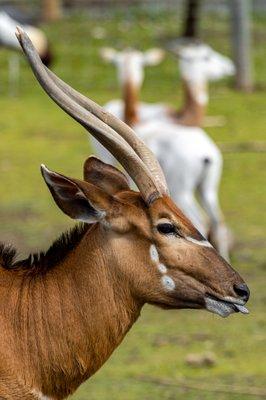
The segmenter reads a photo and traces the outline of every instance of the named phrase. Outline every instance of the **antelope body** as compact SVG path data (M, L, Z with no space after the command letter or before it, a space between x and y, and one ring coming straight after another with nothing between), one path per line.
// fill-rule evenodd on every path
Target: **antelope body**
M16 261L15 251L2 244L0 252L0 397L9 400L64 399L100 368L119 344L138 317L144 304L149 303L165 308L191 308L206 309L225 317L234 312L248 312L244 305L249 296L249 291L243 280L200 234L170 199L164 177L157 161L149 150L126 125L102 110L99 106L77 92L44 67L27 35L20 29L17 35L22 47L39 82L56 103L88 130L111 151L135 182L140 191L136 193L130 189L125 174L93 157L85 161L83 180L73 179L52 171L42 165L42 175L58 207L70 217L83 223L74 229L70 235L63 235L45 254L29 256L26 260Z
M138 135L156 155L164 172L172 197L176 203L204 236L210 235L215 246L224 257L229 258L229 241L228 232L223 220L218 198L218 191L222 168L222 155L217 146L200 126L203 124L208 98L207 81L219 79L234 72L234 67L231 61L205 45L187 45L179 50L181 75L183 80L185 95L184 107L178 112L164 104L150 104L137 102L139 90L143 81L143 66L148 64L143 61L147 52L127 51L120 53L112 49L102 49L102 55L104 59L115 64L118 70L118 78L124 94L124 103L120 100L111 101L105 105L105 109L132 126ZM94 144L97 154L108 162L114 165L116 160L99 143L94 140ZM157 63L162 55L158 50L152 50ZM195 198L195 192L199 193L200 208ZM206 213L208 221L203 213L202 208ZM135 92L133 97L128 94ZM133 92L130 88L135 87ZM131 113L127 112L131 108Z

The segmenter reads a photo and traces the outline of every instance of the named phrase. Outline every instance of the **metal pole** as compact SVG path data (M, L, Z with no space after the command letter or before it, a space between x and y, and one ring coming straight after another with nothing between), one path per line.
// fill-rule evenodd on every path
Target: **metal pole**
M237 71L236 80L236 87L241 90L246 91L251 91L253 88L253 84L251 56L251 39L250 24L251 0L229 0L229 4L231 9L231 20L232 42L234 59L236 66Z

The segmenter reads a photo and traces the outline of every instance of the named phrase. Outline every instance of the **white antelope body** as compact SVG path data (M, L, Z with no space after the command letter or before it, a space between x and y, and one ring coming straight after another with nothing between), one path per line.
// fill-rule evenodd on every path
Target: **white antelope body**
M10 56L8 64L9 64L9 90L11 93L11 90L16 91L20 73L19 64L20 64L18 54L21 50L20 46L16 38L15 33L16 27L21 24L9 15L6 11L0 11L0 47L8 48L17 52ZM38 53L42 60L45 65L48 66L51 64L53 57L47 37L43 31L37 27L29 24L24 24L23 27L31 39L38 52Z
M161 104L138 103L136 93L140 88L143 80L143 67L142 74L126 74L127 71L137 69L144 65L144 62L136 62L136 58L141 59L141 52L129 52L118 53L113 50L105 49L102 53L103 57L116 64L118 71L118 77L124 93L124 100L115 100L107 103L104 108L131 125L139 136L152 150L156 155L164 171L173 198L204 236L210 234L213 242L224 257L229 258L229 243L228 232L223 220L218 198L219 183L222 171L222 156L220 150L201 127L205 114L208 98L207 81L219 79L234 72L234 67L231 61L205 45L188 45L183 48L179 49L181 74L185 91L185 106L179 113L167 105ZM94 141L95 151L112 164L116 161L108 154L104 148ZM208 222L195 198L195 192L199 192L199 201L208 216ZM134 96L125 93L126 89L134 87ZM126 103L133 99L136 103L130 106ZM142 78L137 80L135 76L141 76ZM131 63L131 70L127 67ZM130 108L131 114L126 112Z

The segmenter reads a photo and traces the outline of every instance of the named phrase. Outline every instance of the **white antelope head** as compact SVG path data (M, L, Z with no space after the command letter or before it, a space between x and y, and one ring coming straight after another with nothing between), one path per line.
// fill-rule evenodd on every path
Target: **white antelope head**
M110 62L116 66L118 82L122 89L123 93L123 120L130 126L134 126L139 120L139 100L138 102L139 92L144 80L144 67L147 66L156 65L161 62L164 57L164 51L156 48L141 52L133 49L129 49L119 52L111 48L101 48L101 57L107 62Z
M137 185L139 192L130 190L125 175L118 170L94 158L89 159L84 165L84 180L72 179L43 167L42 173L56 203L63 212L72 218L91 224L95 224L87 240L92 240L92 236L99 239L99 245L104 255L102 259L107 261L107 268L112 268L112 279L116 279L120 286L124 286L132 298L142 304L146 302L167 308L191 308L206 309L225 317L234 312L247 312L244 306L249 296L249 290L243 280L194 227L176 206L169 196L167 187L163 173L154 155L127 125L106 112L95 103L70 87L44 66L26 34L19 29L17 36L33 70L42 87L58 105L84 127L114 155ZM84 262L80 254L80 263Z
M189 94L195 102L202 106L206 106L209 100L207 86L209 81L219 80L228 76L234 75L235 71L235 67L232 61L228 58L215 51L208 45L196 42L186 41L180 41L180 43L170 45L169 48L179 59L179 68L185 87Z
M144 77L144 68L147 66L154 66L159 64L163 60L164 56L164 51L158 48L153 48L143 52L133 49L127 49L123 51L119 52L114 49L110 48L102 48L100 52L101 56L104 61L114 64L117 68L117 75L119 83L122 86L130 82L133 85L138 89L140 89L143 83Z
M235 72L235 68L233 63L228 57L224 56L219 53L215 51L209 46L205 44L187 44L189 45L182 46L178 49L177 54L179 58L179 63L182 77L189 81L200 82L205 81L203 82L218 80L228 76L232 76Z

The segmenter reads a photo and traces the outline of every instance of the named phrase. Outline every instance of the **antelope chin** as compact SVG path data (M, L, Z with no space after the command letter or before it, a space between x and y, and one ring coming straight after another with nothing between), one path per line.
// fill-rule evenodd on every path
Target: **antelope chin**
M237 313L239 312L243 314L248 314L249 312L247 308L242 304L238 304L237 299L234 303L234 301L227 301L216 298L212 296L206 296L205 298L205 302L206 310L219 315L224 318L228 316L233 313Z

